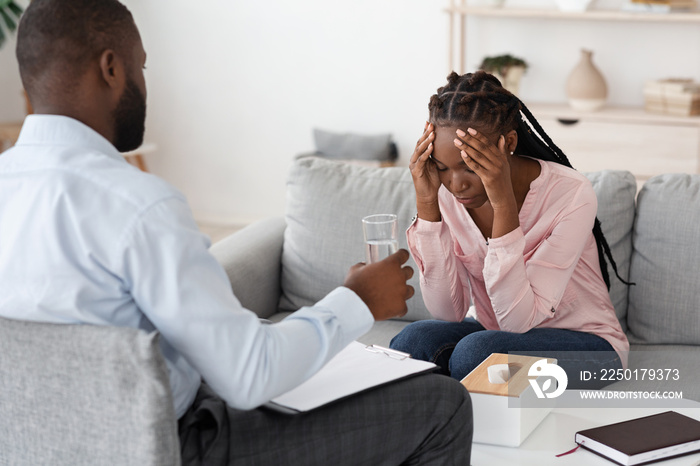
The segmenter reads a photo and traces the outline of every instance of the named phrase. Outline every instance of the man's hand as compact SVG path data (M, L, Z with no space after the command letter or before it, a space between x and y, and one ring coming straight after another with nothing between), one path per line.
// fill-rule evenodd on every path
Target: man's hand
M414 288L406 283L413 275L413 268L402 265L409 259L409 254L406 250L402 249L383 260L372 264L359 263L351 267L345 280L344 286L355 292L366 304L377 321L405 315L407 311L406 301L414 295Z

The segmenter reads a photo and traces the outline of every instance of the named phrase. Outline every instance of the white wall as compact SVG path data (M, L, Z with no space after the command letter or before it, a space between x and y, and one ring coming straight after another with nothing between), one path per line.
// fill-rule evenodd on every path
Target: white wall
M311 128L370 133L392 132L399 146L402 166L406 164L427 114L427 100L447 75L447 0L314 0L247 2L232 0L187 1L183 0L124 0L136 18L148 55L146 76L149 85L147 139L158 144L158 152L147 157L149 168L184 191L198 217L243 222L284 213L285 177L294 155L313 149ZM594 60L608 80L611 104L641 105L641 86L646 79L680 75L700 79L700 26L670 26L657 23L632 23L497 19L469 19L468 70L473 71L484 55L509 52L523 57L531 64L520 88L523 101L563 102L565 78L578 60L581 46L594 49ZM22 118L22 104L15 84L5 85L6 80L19 83L10 46L0 51L0 119Z
M184 190L199 217L212 216L244 221L283 213L286 174L294 155L313 149L312 127L368 133L392 132L404 158L420 134L427 112L427 98L446 76L446 17L436 3L423 0L360 0L349 2L318 0L255 2L229 1L193 2L178 0L126 1L135 14L148 53L147 74L149 93L148 138L157 142L160 151L148 161L153 170Z

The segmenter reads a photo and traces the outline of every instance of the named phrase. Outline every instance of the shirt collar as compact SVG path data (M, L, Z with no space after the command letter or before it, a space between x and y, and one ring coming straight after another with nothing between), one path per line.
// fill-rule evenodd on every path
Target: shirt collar
M15 146L32 145L76 146L100 152L114 158L123 160L122 156L112 144L100 134L80 121L66 116L59 115L33 114L26 117L19 136Z

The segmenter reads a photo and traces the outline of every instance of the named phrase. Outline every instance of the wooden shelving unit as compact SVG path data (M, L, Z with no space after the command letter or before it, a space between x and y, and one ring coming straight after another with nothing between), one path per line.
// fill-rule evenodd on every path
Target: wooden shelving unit
M576 166L587 172L606 168L631 170L640 182L656 174L670 172L700 173L700 116L677 116L645 112L643 107L620 107L608 106L596 112L578 112L565 103L549 104L524 101L548 133L571 157ZM555 10L468 6L466 0L450 0L450 5L446 10L450 17L449 38L450 70L466 73L467 17L513 18L525 21L536 19L563 21L585 21L633 23L650 22L693 26L700 23L700 11L663 13L638 13L613 10L591 10L583 12L567 12ZM455 66L455 43L457 47L459 64Z
M534 9L469 6L465 0L450 0L450 5L444 10L450 15L449 30L449 70L458 69L461 75L465 72L466 62L466 42L467 38L466 23L466 17L471 16L506 18L560 20L567 21L596 21L629 22L649 22L679 24L700 24L700 11L660 13L628 12L617 10L590 10L582 12L567 12L554 9ZM459 68L454 65L454 52L455 34L459 35ZM458 25L455 32L455 18Z
M568 12L552 9L523 9L495 7L473 7L465 5L456 5L446 8L447 12L466 15L492 17L528 18L537 19L576 20L601 21L660 22L681 23L700 23L700 12L693 11L689 12L654 13L638 13L615 10L591 10L583 12Z
M650 124L664 126L676 126L680 125L700 127L700 116L680 116L647 112L640 107L607 106L597 111L591 112L576 111L566 104L560 104L525 102L529 109L538 117L544 117L572 121L585 120L593 122L627 123L636 124Z
M628 170L633 173L640 183L652 176L663 173L700 173L700 116L677 116L649 113L638 107L606 107L596 112L579 112L564 104L542 104L526 102L527 106L547 133L569 157L574 167L582 171L596 171L604 169Z

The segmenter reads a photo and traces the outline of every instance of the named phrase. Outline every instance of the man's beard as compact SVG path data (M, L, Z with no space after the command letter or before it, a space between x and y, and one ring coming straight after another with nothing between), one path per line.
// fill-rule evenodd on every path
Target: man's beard
M119 101L116 108L113 113L115 126L114 145L119 152L127 152L138 148L142 145L145 129L146 105L145 98L134 81L129 79L126 84L126 88Z

